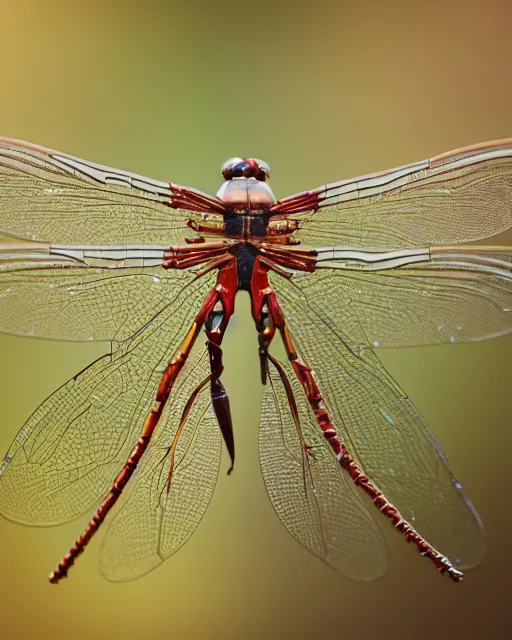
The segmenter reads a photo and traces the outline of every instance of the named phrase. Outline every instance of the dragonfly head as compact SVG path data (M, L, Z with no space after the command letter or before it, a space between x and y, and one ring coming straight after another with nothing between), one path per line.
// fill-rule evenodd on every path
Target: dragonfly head
M250 158L244 159L236 157L228 159L222 166L221 173L225 180L224 184L220 188L217 193L217 197L231 208L245 212L260 211L268 208L277 201L272 191L265 181L270 177L270 166L260 159Z
M254 178L259 181L265 182L270 176L270 168L268 164L261 159L253 158L248 158L244 159L237 157L233 157L224 162L221 169L221 174L227 182L228 181L234 178Z

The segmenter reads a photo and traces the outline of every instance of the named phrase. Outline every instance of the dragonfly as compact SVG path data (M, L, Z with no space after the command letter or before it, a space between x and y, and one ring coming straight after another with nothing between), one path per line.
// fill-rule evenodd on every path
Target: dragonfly
M442 574L457 582L484 557L485 545L481 518L449 466L441 446L407 395L381 364L375 349L478 341L502 335L512 330L512 246L486 242L512 228L512 139L475 145L401 167L329 184L277 200L268 184L270 166L257 158L230 158L222 167L223 183L215 197L195 189L155 180L24 142L0 138L0 332L64 341L109 341L112 348L49 396L26 421L0 464L0 511L6 519L26 525L53 526L94 511L94 516L49 577L51 584L62 580L106 519L108 524L98 555L102 574L113 582L135 579L154 569L183 545L198 526L212 498L224 445L233 470L236 449L229 397L222 382L223 364L222 342L240 290L249 293L263 394L259 434L259 455L264 482L273 508L288 531L308 550L344 576L367 581L381 577L388 567L383 531L390 525ZM274 339L285 347L281 358L270 352Z

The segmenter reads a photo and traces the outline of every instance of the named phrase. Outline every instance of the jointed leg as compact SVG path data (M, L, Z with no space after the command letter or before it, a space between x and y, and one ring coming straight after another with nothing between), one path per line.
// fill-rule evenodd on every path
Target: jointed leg
M441 554L419 535L412 526L375 486L356 463L339 437L324 403L311 369L298 357L284 317L279 306L277 297L271 289L267 294L266 301L269 316L275 328L279 330L290 362L305 392L307 398L325 438L329 444L343 470L348 473L354 483L362 489L371 499L373 503L391 522L395 529L402 533L406 540L414 544L422 556L429 558L440 573L446 574L453 580L457 582L462 579L462 572L455 568L448 559ZM271 336L268 342L272 339L273 331L270 331Z
M211 373L201 382L197 386L189 397L184 409L172 443L164 457L170 454L170 466L167 484L167 492L170 491L172 478L174 470L175 456L176 449L191 409L198 395L209 382L211 399L217 420L231 459L231 465L228 471L228 476L231 472L234 464L234 442L229 399L220 378L223 371L222 358L222 350L213 340L221 341L229 319L223 324L225 317L222 303L218 300L209 315L205 327L208 340L207 344L210 361Z
M99 528L119 498L146 450L153 434L159 422L172 388L190 353L200 331L207 321L217 302L221 299L223 294L222 287L218 282L217 286L207 295L199 312L181 347L179 354L168 364L163 374L151 409L147 416L140 436L121 472L117 476L107 497L86 527L84 531L58 565L55 571L50 574L49 581L54 584L66 577L70 568Z

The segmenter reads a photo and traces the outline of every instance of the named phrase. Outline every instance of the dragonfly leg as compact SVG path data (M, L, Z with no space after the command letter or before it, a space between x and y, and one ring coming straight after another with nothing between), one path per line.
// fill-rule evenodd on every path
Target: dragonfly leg
M204 379L194 390L190 396L183 411L178 428L171 444L163 459L170 454L170 466L167 484L167 491L169 493L174 469L175 453L178 442L193 404L200 392L210 383L210 392L212 403L220 429L231 459L231 465L228 471L228 475L232 472L234 464L234 441L231 414L228 395L220 379L223 370L222 359L222 350L216 343L221 341L229 320L225 321L224 308L219 298L210 312L205 323L205 328L208 339L207 345L210 360L211 374Z
M226 243L218 242L216 243L201 243L189 244L185 246L173 247L169 248L165 253L163 267L165 269L187 269L191 267L211 262L214 258L223 257L231 258L231 254L227 252L228 246Z
M184 239L187 244L201 244L206 242L206 241L205 237L200 235L201 236L189 237L185 237Z
M116 478L108 495L73 546L50 575L49 582L56 583L66 576L70 568L99 528L119 498L146 450L160 419L172 388L190 353L200 331L207 321L218 300L226 296L225 283L232 281L231 272L234 266L228 265L225 269L231 273L225 274L220 270L217 284L206 297L201 308L183 342L178 355L169 362L163 374L151 409L147 416L140 436L123 468Z
M422 556L431 560L439 572L447 575L456 582L462 581L462 572L455 568L449 560L434 548L423 538L378 489L364 473L357 463L352 457L342 441L333 424L320 392L312 371L299 357L296 351L283 314L280 308L275 292L271 290L267 295L266 300L272 322L279 331L289 360L302 387L324 436L333 451L340 466L351 478L355 485L360 487L371 499L373 503L391 522L394 528L400 532L408 542L412 542Z
M187 226L191 229L198 233L210 235L219 235L223 236L225 231L225 225L224 221L216 221L212 224L208 225L201 224L192 219L187 222Z
M302 447L303 457L304 481L307 468L313 486L314 482L310 466L309 455L311 448L306 442L301 429L297 406L291 385L282 366L268 351L269 346L275 334L275 326L271 319L268 305L264 297L256 325L258 334L260 365L260 372L262 384L266 384L268 379L272 382L268 375L269 368L268 363L270 360L276 369L283 383L294 422ZM260 263L265 265L265 260L260 258Z
M232 420L228 395L220 378L224 369L222 361L222 352L221 345L225 331L228 325L234 307L231 303L227 308L223 301L219 299L209 315L205 327L208 340L207 344L210 361L211 372L210 381L210 390L212 405L227 449L231 460L231 465L228 471L228 476L232 471L234 466L235 450ZM228 287L227 294L233 303L236 290Z
M207 344L210 359L211 373L194 390L190 396L183 411L178 428L171 444L163 459L168 455L171 455L167 486L167 491L169 493L173 474L176 448L193 404L199 394L209 382L212 403L217 419L220 428L231 459L231 464L228 474L232 471L234 463L234 442L229 399L220 378L223 371L222 358L222 351L219 347L235 305L228 305L229 314L226 318L221 295L209 312L205 324L205 328L208 340ZM218 288L233 301L234 297L231 293L231 282L220 276ZM232 258L222 256L213 260L210 269L226 263L226 260L233 262Z
M267 381L268 361L268 348L275 334L275 327L270 317L269 310L267 302L263 299L260 311L259 312L259 316L256 320L256 327L258 334L258 339L259 347L258 351L260 359L260 374L262 384L265 385Z

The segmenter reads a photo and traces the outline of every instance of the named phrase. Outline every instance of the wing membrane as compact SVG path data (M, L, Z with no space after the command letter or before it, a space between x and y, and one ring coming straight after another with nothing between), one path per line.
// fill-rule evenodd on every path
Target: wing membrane
M188 219L198 217L187 209L185 193L208 204L207 208L214 205L213 199L206 195L171 184L79 159L69 155L20 141L0 137L0 233L25 239L64 244L123 244L138 243L173 244L184 236ZM185 208L176 208L178 200ZM195 209L191 200L189 209Z
M361 337L367 346L393 347L476 341L502 335L512 331L512 249L504 247L481 247L475 246L441 247L404 252L371 253L344 249L319 250L318 272L310 276L293 278L297 286L312 306L322 311L322 316L333 329L349 335Z
M324 314L325 304L320 307L308 298L302 284L305 278L290 282L276 276L271 279L287 316L287 321L299 354L314 371L327 408L342 439L365 473L431 545L446 555L457 567L470 567L478 564L484 554L484 544L479 517L460 484L451 472L441 447L408 397L385 371L373 351L367 347L364 333L354 322L347 333L343 327L332 325L329 316Z
M25 336L65 340L125 340L168 305L181 288L187 286L195 277L194 273L170 271L157 267L101 268L50 253L50 249L35 251L31 248L24 251L10 249L10 245L0 245L0 331Z
M213 275L207 275L176 291L163 310L132 338L121 343L111 354L105 355L67 383L41 404L20 431L0 466L0 511L5 517L24 524L41 525L54 525L70 520L95 506L98 500L104 497L127 458L139 435L160 381L162 368L173 357L204 297L213 284Z
M310 246L330 244L357 246L363 248L403 248L418 245L469 242L493 236L512 228L512 140L500 140L455 151L438 157L391 170L326 185L312 191L294 195L279 201L273 208L276 213L283 212L300 222L300 227L293 236Z
M292 387L297 404L302 432L312 452L308 457L309 469L306 464L302 447L281 380L271 369L264 393L259 436L261 469L270 499L277 514L290 533L307 549L339 572L353 578L365 580L375 579L384 573L386 566L386 551L381 534L356 491L352 482L342 472L328 444L320 433L314 416L290 365L282 365Z
M102 543L100 554L100 566L104 577L114 581L127 581L141 576L155 568L180 548L192 534L202 518L211 499L218 475L221 449L221 437L214 413L210 410L210 398L208 389L203 390L195 400L177 446L174 469L169 492L167 488L170 466L169 448L176 433L185 404L196 387L210 372L209 362L205 348L194 349L176 383L162 419L163 423L147 451L140 475L127 500L114 518Z

